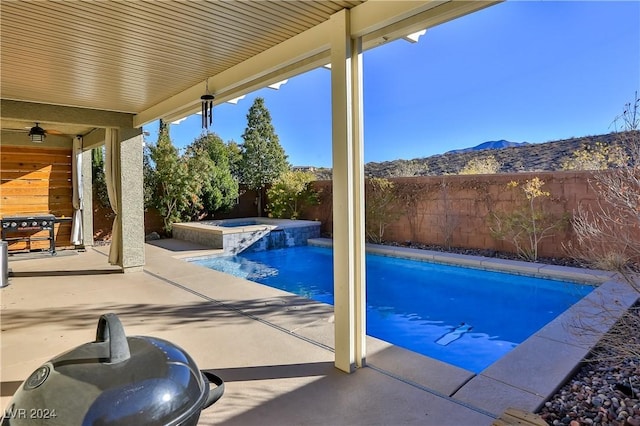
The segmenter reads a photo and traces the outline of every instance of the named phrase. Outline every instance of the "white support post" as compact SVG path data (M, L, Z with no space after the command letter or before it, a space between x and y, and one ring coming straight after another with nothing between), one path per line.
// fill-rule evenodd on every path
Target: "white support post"
M365 304L364 188L362 124L361 39L352 40L350 33L350 16L348 10L342 10L331 17L332 33L331 44L332 119L333 177L333 227L335 338L335 366L342 371L351 372L365 364L366 315Z

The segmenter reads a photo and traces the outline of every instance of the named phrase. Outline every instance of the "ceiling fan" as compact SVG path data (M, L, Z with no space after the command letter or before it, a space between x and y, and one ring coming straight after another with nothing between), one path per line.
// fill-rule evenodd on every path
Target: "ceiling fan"
M39 126L37 121L33 127L14 128L9 128L4 130L20 132L27 132L31 142L38 143L42 143L47 135L63 135L64 133L54 129L45 129Z

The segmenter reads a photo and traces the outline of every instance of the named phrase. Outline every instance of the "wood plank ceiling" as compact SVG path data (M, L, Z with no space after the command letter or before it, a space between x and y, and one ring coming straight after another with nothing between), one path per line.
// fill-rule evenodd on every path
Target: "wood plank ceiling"
M188 1L106 1L98 2L2 1L1 6L1 97L5 99L133 113L138 113L289 38L325 21L334 13L344 8L352 8L364 1Z

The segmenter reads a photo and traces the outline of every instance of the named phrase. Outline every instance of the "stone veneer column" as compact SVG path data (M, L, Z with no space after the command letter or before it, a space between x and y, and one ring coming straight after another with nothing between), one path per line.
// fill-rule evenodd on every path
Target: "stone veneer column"
M122 192L120 202L120 209L122 229L122 244L123 250L122 267L124 272L134 272L141 271L145 263L144 248L144 211L143 188L143 138L140 129L120 129L121 143L120 147L121 161L121 184Z

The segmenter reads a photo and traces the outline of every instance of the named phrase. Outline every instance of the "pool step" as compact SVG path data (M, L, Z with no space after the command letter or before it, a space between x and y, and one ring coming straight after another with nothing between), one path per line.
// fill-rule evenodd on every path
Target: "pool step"
M538 415L522 410L514 408L508 408L501 416L492 423L492 426L514 426L518 425L529 426L548 426L548 423Z

